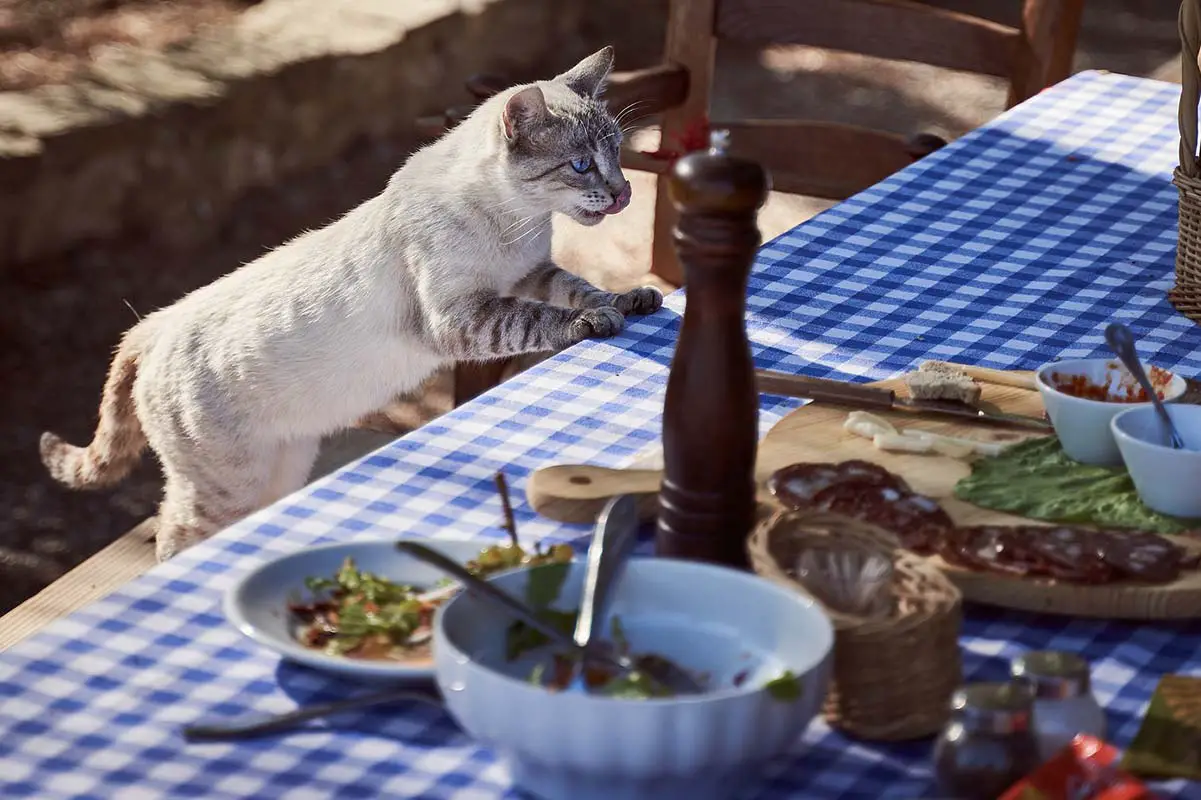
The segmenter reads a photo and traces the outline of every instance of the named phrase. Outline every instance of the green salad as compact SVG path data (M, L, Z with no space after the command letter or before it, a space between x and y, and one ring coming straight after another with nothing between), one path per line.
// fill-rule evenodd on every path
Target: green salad
M453 595L452 591L433 592L398 583L361 569L348 557L333 576L311 576L304 582L311 597L289 603L288 610L296 624L295 636L301 644L328 654L353 658L428 663L430 659L431 623L435 609ZM538 549L531 553L515 545L506 544L486 548L466 566L476 575L484 576L525 565L556 564L564 566L574 553L569 545L555 545L545 551Z

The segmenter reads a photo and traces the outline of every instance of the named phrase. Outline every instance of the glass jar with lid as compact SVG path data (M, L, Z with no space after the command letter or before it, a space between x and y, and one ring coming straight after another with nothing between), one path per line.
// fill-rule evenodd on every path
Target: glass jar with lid
M1055 651L1032 651L1013 659L1010 672L1014 679L1028 685L1033 695L1032 726L1042 760L1048 760L1070 743L1077 734L1088 734L1104 740L1106 730L1106 721L1104 712L1091 692L1089 663L1075 654Z
M952 698L950 719L937 740L934 751L935 770L941 790L957 800L993 800L1040 764L1037 743L1030 728L1033 697L1028 687L1020 681L969 684L956 690Z

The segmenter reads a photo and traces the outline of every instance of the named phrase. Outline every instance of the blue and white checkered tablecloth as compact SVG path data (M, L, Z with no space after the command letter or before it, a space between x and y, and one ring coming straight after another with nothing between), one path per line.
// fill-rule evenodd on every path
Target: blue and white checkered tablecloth
M519 497L528 471L554 462L620 465L657 441L664 386L684 297L677 293L655 317L634 321L618 339L578 345L494 391L275 505L0 655L0 795L6 798L299 797L497 798L517 796L503 767L434 708L402 707L337 720L308 733L235 745L185 745L178 727L204 716L274 711L344 695L352 687L285 663L241 637L221 617L220 597L240 573L266 559L318 542L409 535L447 537L500 536L493 473L507 469ZM1113 317L1128 322L1157 364L1201 375L1201 328L1175 313L1164 299L1172 278L1176 230L1176 194L1169 177L1177 158L1176 86L1091 71L1074 77L871 189L764 245L751 278L748 323L759 367L862 380L890 377L929 357L1025 369L1057 357L1102 354L1102 326ZM967 679L1000 678L1011 656L1033 647L1077 651L1094 664L1094 689L1108 712L1112 742L1129 744L1158 677L1170 672L1201 675L1201 638L1195 625L1107 623L971 608L962 637ZM932 795L928 743L885 746L852 743L816 722L792 756L777 761L752 798L913 798ZM528 538L576 539L587 531L536 518L523 502L516 511ZM763 397L765 427L796 406L797 401ZM1156 784L1166 796L1201 799L1201 784Z

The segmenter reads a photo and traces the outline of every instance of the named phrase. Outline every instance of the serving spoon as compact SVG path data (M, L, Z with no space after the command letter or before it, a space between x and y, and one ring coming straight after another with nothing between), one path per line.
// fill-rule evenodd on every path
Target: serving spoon
M580 609L573 637L578 646L586 650L603 621L610 597L610 590L620 575L637 542L637 502L633 495L618 495L607 503L596 524L587 557L587 568ZM574 663L572 679L566 690L580 693L588 693L585 664L582 659Z
M1111 323L1106 327L1105 338L1111 350L1134 377L1151 400L1158 416L1168 432L1170 444L1173 449L1184 449L1185 445L1162 401L1151 382L1138 357L1133 332L1122 323Z
M582 648L572 636L566 634L540 616L524 603L491 583L474 575L464 566L435 550L415 541L402 541L395 544L398 549L443 571L458 581L463 589L483 600L492 602L504 608L508 613L548 638L551 643L566 650L579 660L588 660L605 665L624 677L636 672L645 676L660 689L673 694L698 694L705 688L698 679L666 659L649 657L632 658L597 643Z

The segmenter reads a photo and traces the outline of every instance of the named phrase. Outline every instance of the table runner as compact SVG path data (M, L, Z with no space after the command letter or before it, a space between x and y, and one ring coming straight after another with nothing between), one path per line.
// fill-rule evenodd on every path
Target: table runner
M307 733L234 745L185 745L177 728L200 717L276 711L349 693L350 684L281 662L231 629L219 610L222 593L241 573L264 560L309 544L408 535L459 538L502 535L492 475L503 467L520 497L529 470L553 463L624 464L658 439L663 390L684 297L676 292L655 317L632 320L619 338L576 346L444 417L317 482L0 655L0 797L78 797L322 797L493 798L518 796L494 755L474 744L438 709L400 705L327 723ZM1175 162L1177 85L1088 71L1052 88L871 189L823 213L761 248L749 285L748 326L758 366L854 380L890 378L928 357L1006 368L1032 368L1052 358L1103 354L1102 327L1115 317L1134 327L1143 354L1162 366L1201 375L1201 328L1173 312L1165 299L1173 268L1177 198L1169 176ZM1010 657L1032 647L1074 650L1094 663L1094 690L1108 711L1112 742L1128 745L1160 673L1201 674L1198 635L1183 625L1106 623L968 607L962 640L966 680L1001 678ZM749 798L913 798L933 795L927 742L882 747L850 742L817 721L791 755L775 762ZM515 510L524 539L574 540L588 530L536 518L521 501ZM763 430L799 404L796 400L762 397ZM1201 784L1157 783L1164 796L1201 799Z

